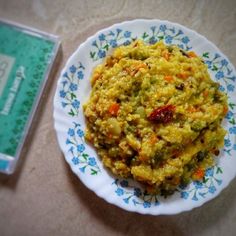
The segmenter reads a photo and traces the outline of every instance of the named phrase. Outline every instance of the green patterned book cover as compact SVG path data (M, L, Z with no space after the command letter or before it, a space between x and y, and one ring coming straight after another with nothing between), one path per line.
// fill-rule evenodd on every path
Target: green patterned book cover
M13 24L0 21L0 171L6 173L12 173L20 154L21 149L32 119L32 117L40 97L59 47L58 37L40 32L36 30Z

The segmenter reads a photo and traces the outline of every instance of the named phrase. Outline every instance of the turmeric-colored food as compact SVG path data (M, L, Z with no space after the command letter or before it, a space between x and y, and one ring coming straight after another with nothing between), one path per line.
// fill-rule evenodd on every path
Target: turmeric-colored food
M168 194L173 192L181 184L186 184L192 180L202 180L206 169L214 165L215 154L219 154L219 150L223 145L226 132L221 126L221 122L227 112L227 96L218 89L219 84L211 80L207 67L195 52L186 52L174 45L168 46L161 42L151 45L146 44L142 41L136 41L127 46L121 46L115 49L112 55L108 56L103 63L95 68L91 79L92 91L89 99L84 106L84 113L87 120L87 127L85 136L87 141L93 144L104 164L115 174L126 178L131 177L144 184L148 190L154 193Z

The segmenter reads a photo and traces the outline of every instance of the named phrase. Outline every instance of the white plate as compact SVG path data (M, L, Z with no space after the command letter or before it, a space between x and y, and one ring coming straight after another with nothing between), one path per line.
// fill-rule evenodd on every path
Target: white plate
M236 80L234 68L225 55L221 53L219 49L204 37L193 31L185 27L178 24L166 21L154 20L135 20L116 24L100 31L93 36L89 38L82 44L78 48L69 59L59 78L56 92L54 100L54 111L55 127L59 144L64 154L66 160L73 171L89 189L93 190L96 194L110 203L114 204L126 210L147 214L159 215L162 214L176 214L200 206L204 203L217 196L229 183L235 177L236 171L236 162L235 155L236 147L235 140L236 128L235 119L236 107L235 82ZM82 108L82 104L87 100L91 89L90 84L90 78L92 69L98 64L102 62L104 58L113 48L123 44L129 44L134 38L140 38L149 43L153 43L161 39L168 44L175 44L186 50L193 50L202 57L208 66L209 72L213 80L217 81L221 84L220 89L225 91L228 95L229 107L229 111L223 123L224 126L228 133L225 138L225 146L221 151L220 156L215 167L206 171L205 179L204 183L196 182L191 183L187 188L183 189L179 186L179 191L166 199L162 197L148 195L138 183L132 180L126 180L113 176L108 170L104 168L94 149L89 145L85 143L84 136L85 122Z

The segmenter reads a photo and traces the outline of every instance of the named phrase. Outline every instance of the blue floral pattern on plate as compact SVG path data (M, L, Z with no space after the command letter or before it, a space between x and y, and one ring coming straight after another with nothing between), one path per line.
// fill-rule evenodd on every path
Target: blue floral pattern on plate
M186 187L181 187L180 185L179 189L181 198L186 199L190 199L194 201L198 201L200 197L201 198L205 198L207 194L213 194L217 191L217 187L221 185L222 184L222 180L221 177L222 171L221 167L217 166L213 167L215 168L210 168L206 170L205 176L202 182L198 181L194 181L193 184L190 185Z
M174 44L181 48L185 50L189 50L193 47L190 46L190 41L189 37L185 35L183 31L181 29L177 29L174 27L168 27L167 25L163 24L159 26L160 27L154 26L150 27L150 30L146 32L146 31L142 34L141 39L147 43L152 44L156 43L158 41L162 40L167 44Z
M73 122L73 127L68 129L67 135L66 144L68 147L68 152L71 157L71 160L73 164L79 168L80 172L84 173L88 170L91 175L96 175L101 172L101 171L98 165L95 157L90 157L86 152L85 147L84 136L84 132L81 128L81 124Z
M68 68L70 69L64 73L62 77L63 77L60 88L59 95L61 99L61 104L64 109L69 108L68 114L72 116L77 116L79 113L80 106L80 102L77 97L77 91L79 87L80 81L84 79L84 73L85 67L81 64L83 63L79 62L78 65L72 65Z
M233 71L231 67L229 66L229 62L224 58L219 55L221 54L216 53L212 55L211 56L209 52L204 52L206 53L203 53L202 57L204 60L205 64L207 64L209 71L210 69L213 73L214 72L215 79L216 81L220 81L221 85L220 90L228 93L232 93L235 89L235 85L236 77L233 73Z
M79 61L74 65L70 65L62 76L59 88L59 98L61 106L66 113L73 121L67 131L67 135L65 142L72 165L78 167L80 174L91 176L98 176L104 171L99 166L100 161L95 157L89 155L86 151L86 145L84 142L84 131L81 124L78 121L78 115L82 112L81 103L78 94L80 83L88 83L89 79L84 80L84 73L88 68L83 67L83 61ZM156 43L157 41L162 40L167 44L175 44L185 50L192 50L191 38L185 33L183 29L176 26L170 26L167 24L157 24L150 27L137 35L132 31L118 27L111 30L104 31L98 35L91 41L88 56L92 63L103 59L108 54L111 49L121 45L128 45L135 39L139 38L150 44ZM232 152L235 152L236 148L235 140L236 128L235 116L236 112L236 106L235 101L231 100L231 94L235 93L235 86L236 78L233 69L228 60L218 53L209 52L202 52L202 57L213 77L214 80L220 83L220 90L225 91L229 96L229 110L225 119L228 133L225 139L225 143L223 151L224 158L232 158ZM195 182L184 188L180 186L176 194L183 200L196 202L215 194L223 182L223 169L219 164L213 168L207 169L203 182ZM140 187L131 184L129 180L116 179L111 184L115 195L122 200L124 204L144 208L157 207L162 203L162 199L157 196L149 194Z
M203 52L202 57L209 70L213 73L214 77L213 78L215 81L220 83L220 85L219 89L224 92L225 92L229 95L233 92L235 91L235 87L236 77L228 61L219 54L217 53L211 54L208 52ZM229 110L225 118L227 120L229 128L228 127L228 132L225 139L225 143L223 151L227 154L225 155L231 156L231 151L236 149L235 148L234 144L235 145L234 141L236 132L236 123L235 118L236 110L235 112L236 105L234 100L233 102L229 96Z
M107 53L111 48L115 48L120 45L128 45L136 38L132 38L132 34L130 31L126 30L125 31L119 28L118 27L115 31L111 30L107 33L106 34L102 33L98 36L98 38L92 42L92 46L94 49L90 51L90 58L94 61L106 57Z
M135 186L131 185L128 180L118 179L116 179L113 183L114 186L115 184L115 193L117 196L122 198L123 202L127 204L132 204L135 206L140 205L145 208L150 208L152 205L157 206L161 203L159 201L157 195L153 195L149 194L145 191L142 190L142 188Z
M102 58L106 57L107 53L109 49L114 48L121 45L128 45L134 40L138 38L137 36L132 36L132 32L127 30L123 30L119 28L113 31L111 29L107 34L101 33L98 37L98 39L92 42L92 46L94 49L90 51L90 57L94 62ZM141 39L148 43L153 44L158 41L163 40L167 44L176 44L181 48L185 50L189 50L193 47L190 46L190 40L188 36L186 36L182 30L178 30L174 27L169 27L163 24L158 27L156 26L152 26L149 31L143 32Z

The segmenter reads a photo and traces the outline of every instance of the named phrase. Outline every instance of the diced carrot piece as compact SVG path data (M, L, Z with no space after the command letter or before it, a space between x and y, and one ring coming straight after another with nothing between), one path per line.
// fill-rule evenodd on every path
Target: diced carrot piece
M173 76L169 75L165 76L164 75L164 79L168 82L172 82L173 80Z
M93 75L91 82L93 85L96 81L97 80L101 77L101 74L97 72L96 71Z
M205 173L203 169L202 168L198 168L193 174L193 179L196 180L200 180L204 177Z
M207 90L206 89L203 93L203 95L205 98L209 95L209 91Z
M111 115L117 116L120 106L118 103L113 103L109 108L109 110L108 110Z
M163 52L162 55L167 61L170 59L170 54L167 52Z
M186 79L190 76L186 73L183 72L179 74L178 73L178 77L182 79Z
M143 63L142 63L138 65L137 65L136 69L145 68L143 69L147 68L147 65Z
M144 155L139 155L139 159L140 161L144 161L144 162L149 160L149 157Z
M223 110L224 114L227 114L228 112L228 107L226 106L224 106Z
M191 113L196 112L199 110L192 106L190 107L186 110L189 110L187 111Z
M127 67L123 69L125 71L129 74L131 74L131 68Z
M188 56L192 58L198 57L197 56L197 54L195 52L191 51L189 53L188 51Z
M125 67L126 72L130 74L132 76L133 76L142 68L147 69L147 65L144 63L139 63L141 64L134 65L132 69L126 68Z
M157 139L156 135L152 134L154 135L151 135L150 139L149 139L151 144L155 144L156 143L158 139Z

